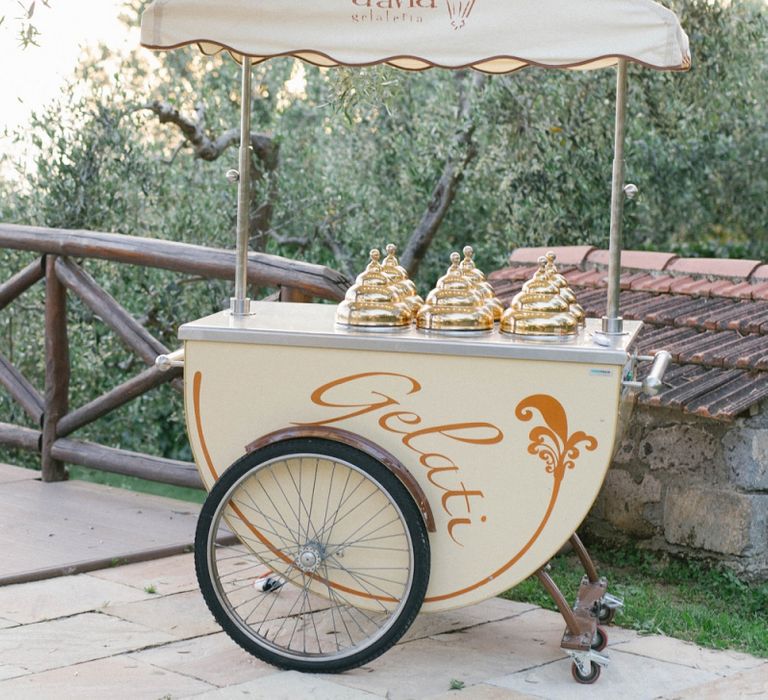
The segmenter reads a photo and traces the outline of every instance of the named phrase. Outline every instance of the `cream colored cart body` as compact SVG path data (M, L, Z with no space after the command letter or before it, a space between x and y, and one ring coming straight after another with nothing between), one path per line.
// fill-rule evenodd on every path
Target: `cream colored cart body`
M210 489L218 478L256 439L291 427L298 434L321 435L320 428L343 429L376 444L408 469L423 492L435 526L430 538L432 565L423 610L429 612L461 607L495 596L533 574L557 552L584 519L601 486L611 458L617 428L622 375L636 326L611 349L595 344L596 323L573 342L563 344L519 341L496 333L476 338L427 337L415 330L398 334L373 334L335 327L333 306L260 303L256 314L235 322L226 312L182 326L180 336L185 342L185 394L190 440L203 482Z
M615 604L574 532L596 498L613 454L623 393L636 387L631 347L640 325L623 322L619 314L619 279L624 178L623 145L628 61L661 70L685 70L690 64L687 39L674 14L650 0L403 0L154 0L142 19L142 44L155 50L195 44L208 53L226 50L243 63L241 138L236 283L230 310L182 326L183 351L159 360L163 365L183 361L188 430L196 462L209 494L201 514L196 540L197 576L209 607L227 633L251 653L279 666L307 671L339 672L365 663L387 650L407 630L417 613L450 610L492 597L535 573L553 595L568 625L562 646L573 656L575 679L593 683L608 658L600 653L607 639L596 621L609 618ZM409 330L381 334L336 326L333 306L253 303L246 296L251 63L277 56L292 56L321 66L389 64L409 71L437 67L507 73L531 65L575 70L618 66L616 139L611 208L611 254L607 315L567 341L526 340L500 334L448 336ZM571 609L542 567L570 538L587 570L576 605ZM669 357L658 355L646 387L659 383Z

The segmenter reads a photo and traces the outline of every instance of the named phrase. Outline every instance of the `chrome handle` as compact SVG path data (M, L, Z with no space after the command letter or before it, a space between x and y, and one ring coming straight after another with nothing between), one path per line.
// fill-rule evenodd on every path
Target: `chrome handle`
M184 348L181 348L173 352L165 355L159 355L155 361L155 365L161 372L169 371L171 368L184 366Z
M667 351L660 351L654 356L638 356L634 359L638 361L653 361L653 364L647 377L642 382L638 381L623 381L622 385L633 389L637 389L650 396L656 396L662 389L664 376L672 359L671 354Z
M671 354L667 351L659 351L655 357L650 372L643 382L643 391L650 396L654 396L659 393L663 385L663 379L665 374L672 359Z

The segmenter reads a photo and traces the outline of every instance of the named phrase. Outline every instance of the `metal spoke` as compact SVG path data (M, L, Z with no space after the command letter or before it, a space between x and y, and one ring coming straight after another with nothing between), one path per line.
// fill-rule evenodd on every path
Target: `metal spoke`
M225 626L225 631L258 656L263 649L265 660L281 659L289 668L295 660L300 670L324 669L324 663L344 664L344 659L365 659L361 652L382 640L382 649L388 647L387 636L399 624L395 639L403 633L402 614L407 601L413 601L414 562L410 527L402 511L402 496L379 483L378 471L340 459L331 449L327 452L298 452L243 466L217 499L214 513L208 506L211 520L206 542L210 584L204 592L210 608L233 622L239 636ZM421 597L427 583L422 573L420 593Z

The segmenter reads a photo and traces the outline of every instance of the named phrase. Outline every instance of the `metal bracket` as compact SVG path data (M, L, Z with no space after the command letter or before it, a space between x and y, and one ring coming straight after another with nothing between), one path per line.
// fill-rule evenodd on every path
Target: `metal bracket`
M661 350L654 356L638 356L634 359L638 361L654 361L648 376L642 382L638 381L622 381L623 386L639 390L649 396L655 396L660 392L663 386L663 379L666 372L672 359L671 354L667 351Z
M591 670L591 662L603 667L610 665L610 657L594 650L584 651L580 651L566 650L567 654L570 656L582 675L587 676Z
M166 372L175 367L184 367L184 355L185 351L183 347L171 353L157 356L155 360L155 364L156 368L163 372Z
M613 610L620 610L624 608L624 599L620 597L613 595L609 593L605 593L601 599L600 603L606 607Z

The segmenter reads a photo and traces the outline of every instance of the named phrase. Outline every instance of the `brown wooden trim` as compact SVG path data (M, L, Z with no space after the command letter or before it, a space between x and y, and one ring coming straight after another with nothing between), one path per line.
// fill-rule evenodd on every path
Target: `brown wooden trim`
M257 439L246 446L246 454L273 443L296 438L319 438L341 443L359 449L377 460L396 476L410 493L422 514L428 531L435 532L436 528L432 509L423 490L416 480L403 464L387 451L369 440L346 430L327 426L295 426L273 432Z
M56 258L49 255L46 259L45 337L45 383L43 427L41 446L41 455L42 477L44 481L60 481L66 479L67 475L64 464L52 455L52 446L55 440L58 420L68 412L68 406L70 371L69 352L66 315L67 311L66 290L56 275Z
M0 352L0 382L6 389L14 400L22 407L29 417L39 425L43 416L44 404L43 397L8 359Z
M235 279L235 253L232 251L163 240L109 233L24 226L13 224L0 224L0 247L66 256L102 259L116 262L170 270L210 278ZM248 282L258 286L287 286L299 289L318 297L337 301L343 299L350 282L344 275L327 267L260 253L249 253Z
M167 371L161 371L155 367L151 367L99 397L61 418L57 428L57 437L63 437L92 422L154 388L181 376L183 369L178 366Z
M302 290L294 287L282 286L279 292L279 301L283 302L304 303L312 302L312 297Z
M9 447L21 449L32 452L40 452L41 432L36 430L12 424L0 422L0 444Z
M104 471L126 475L178 486L194 488L203 488L196 467L193 463L167 459L120 449L112 448L94 443L66 438L60 438L53 444L52 454L58 460Z
M0 311L4 308L16 298L45 276L45 263L44 258L39 258L27 266L0 285Z
M166 354L170 351L157 340L126 310L91 277L88 273L73 262L65 258L57 258L56 263L56 273L61 282L74 293L116 333L130 349L136 353L148 365L153 366L157 355Z

